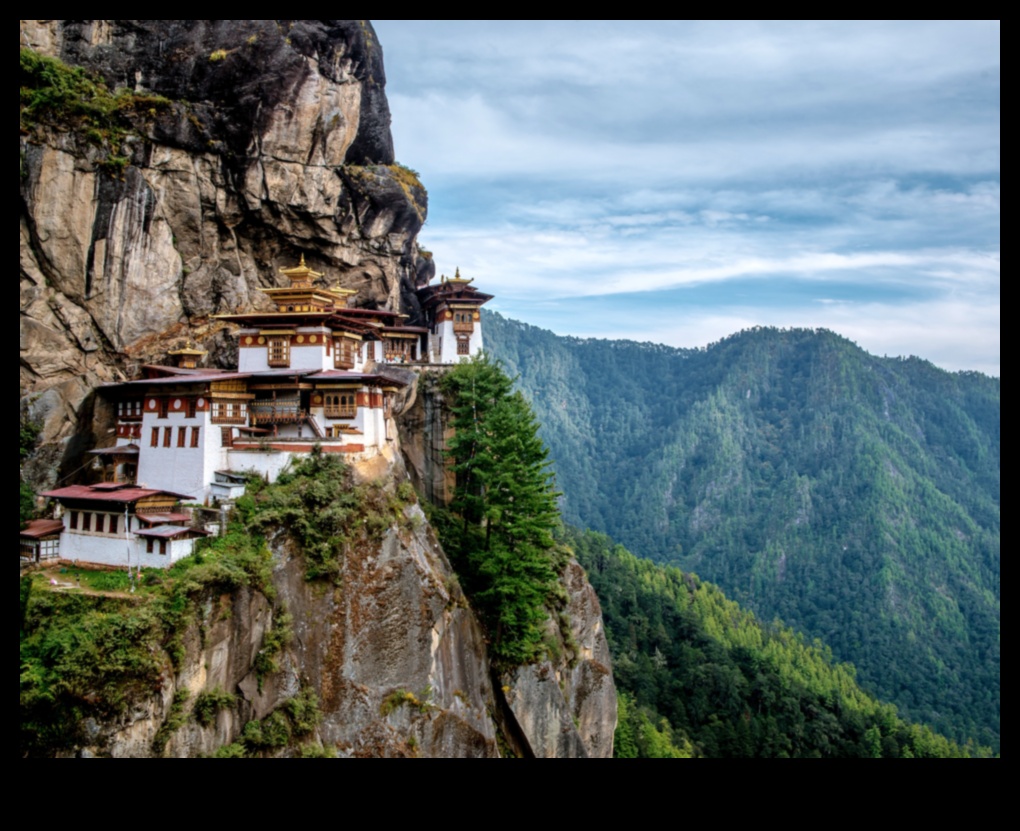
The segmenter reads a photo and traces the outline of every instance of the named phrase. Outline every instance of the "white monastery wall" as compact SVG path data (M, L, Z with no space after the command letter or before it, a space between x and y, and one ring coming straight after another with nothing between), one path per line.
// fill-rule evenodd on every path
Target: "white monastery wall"
M219 425L212 425L209 411L197 413L195 417L187 418L184 412L170 412L165 419L147 410L144 415L137 476L139 486L166 490L185 495L198 501L205 501L214 471L224 466ZM199 431L198 447L192 447L191 431L196 427ZM186 429L184 447L178 446L178 432L181 427ZM156 446L152 446L152 431L155 427L160 430ZM165 431L171 427L170 447L165 446Z

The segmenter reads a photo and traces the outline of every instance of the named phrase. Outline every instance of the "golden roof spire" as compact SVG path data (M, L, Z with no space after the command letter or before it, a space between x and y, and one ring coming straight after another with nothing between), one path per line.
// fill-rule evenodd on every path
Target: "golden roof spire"
M448 282L452 282L466 285L472 283L474 278L468 279L461 277L460 271L458 266L455 272L455 276Z
M167 354L178 359L178 366L181 368L192 369L197 368L197 364L201 357L206 355L207 351L198 348L192 345L192 342L189 338L185 346L174 350L169 350Z
M292 287L297 287L306 288L310 287L315 279L322 278L324 275L315 271L307 266L304 255L302 252L299 265L291 268L281 268L280 271L290 279Z

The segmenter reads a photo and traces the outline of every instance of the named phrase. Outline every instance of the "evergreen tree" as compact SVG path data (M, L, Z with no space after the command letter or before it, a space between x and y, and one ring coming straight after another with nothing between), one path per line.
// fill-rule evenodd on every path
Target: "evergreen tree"
M455 432L447 447L457 479L451 509L458 519L455 531L450 527L444 540L489 631L496 660L509 666L535 660L542 652L544 625L548 617L546 602L556 583L553 531L559 519L546 449L538 435L538 423L522 394L512 392L512 382L499 365L482 356L457 366L444 377L444 391L451 399L452 426Z

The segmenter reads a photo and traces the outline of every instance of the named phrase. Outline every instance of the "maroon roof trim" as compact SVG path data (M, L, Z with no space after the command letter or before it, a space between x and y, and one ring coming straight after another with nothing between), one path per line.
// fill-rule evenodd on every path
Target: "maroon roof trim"
M37 519L29 522L24 530L20 531L21 536L33 539L39 539L43 537L61 533L64 529L63 523L59 520Z

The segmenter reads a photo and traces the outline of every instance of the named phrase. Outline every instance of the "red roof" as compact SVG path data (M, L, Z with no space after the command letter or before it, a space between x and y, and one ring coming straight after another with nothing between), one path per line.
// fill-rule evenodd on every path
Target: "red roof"
M138 519L143 522L152 525L186 522L190 522L192 518L189 514L183 513L162 513L158 514L137 514Z
M406 316L399 312L395 312L384 310L376 310L361 308L342 307L335 309L335 314L340 315L345 315L352 314L358 316L397 317Z
M201 370L193 374L178 374L166 377L142 379L124 382L115 386L141 386L179 385L200 384L218 381L248 378L251 373L241 373L234 371L219 371Z
M34 539L40 539L44 537L59 534L64 530L63 524L60 520L37 519L29 522L25 528L20 533L22 537L26 537Z
M161 538L172 538L191 534L195 534L203 536L209 536L209 532L199 529L170 525L161 525L151 529L143 529L136 532L136 536L142 537Z
M132 444L125 445L116 445L108 447L95 449L88 452L91 454L98 455L113 455L130 456L139 454L139 446Z
M63 500L68 499L88 500L106 502L133 503L146 497L162 494L181 499L193 499L194 497L163 490L129 486L112 490L94 486L70 486L42 493L41 496Z
M402 386L406 386L408 382L388 377L381 374L370 374L350 372L339 370L324 370L306 375L307 379L314 382L327 381L347 381L368 384L377 384L381 382Z

